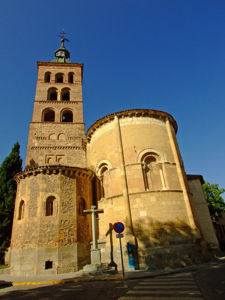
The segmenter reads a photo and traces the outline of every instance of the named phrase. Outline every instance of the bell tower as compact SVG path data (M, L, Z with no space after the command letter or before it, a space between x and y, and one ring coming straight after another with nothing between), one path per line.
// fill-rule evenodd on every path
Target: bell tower
M61 44L60 48L56 50L54 59L50 62L37 62L38 74L32 121L30 125L25 168L30 168L49 165L60 165L82 167L86 167L85 158L85 152L83 146L84 131L83 114L82 88L83 64L70 62L70 54L64 45L66 40L63 36L61 40Z
M92 182L94 175L91 170L86 169L86 155L84 139L85 135L83 117L82 84L83 64L70 62L70 54L64 45L66 39L62 36L60 48L56 50L54 59L50 62L37 62L38 74L32 121L30 123L25 170L15 176L17 187L10 252L10 261L11 273L18 276L23 275L29 276L39 274L54 274L74 271L79 269L84 265L90 262L90 251L91 229L90 218L83 214L83 210L90 208L92 204Z

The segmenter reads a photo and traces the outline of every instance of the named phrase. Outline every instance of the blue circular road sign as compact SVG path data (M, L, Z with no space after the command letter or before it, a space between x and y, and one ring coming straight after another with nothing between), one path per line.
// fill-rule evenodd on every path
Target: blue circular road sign
M123 232L125 228L124 224L120 222L116 222L113 226L113 229L118 233L122 233Z

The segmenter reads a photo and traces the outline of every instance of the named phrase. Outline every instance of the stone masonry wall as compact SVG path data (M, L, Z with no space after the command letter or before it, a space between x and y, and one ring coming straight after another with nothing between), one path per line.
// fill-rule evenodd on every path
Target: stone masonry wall
M118 119L111 119L101 124L92 134L87 145L87 166L94 169L97 175L102 164L106 164L109 168L104 173L102 181L103 183L104 195L98 202L98 207L104 209L104 213L99 215L99 238L102 242L101 247L102 259L109 264L112 259L112 244L114 262L120 266L119 247L118 240L115 233L110 229L114 223L119 221L125 223L125 235L123 240L126 269L129 269L126 248L126 242L135 243L132 233L133 229L138 245L138 249L141 267L146 267L146 259L149 247L173 247L173 244L181 245L193 242L194 238L187 208L185 201L180 172L175 159L175 151L168 132L168 127L163 119L145 116L125 116ZM144 175L145 170L143 157L148 154L154 156L155 160L151 166L148 175ZM129 201L131 220L129 222L129 213L127 201ZM173 126L169 129L174 131Z
M83 173L77 172L76 177L71 171L64 174L56 172L46 173L41 173L34 176L27 176L19 181L17 195L15 205L15 211L12 235L11 248L11 263L12 273L19 276L23 271L28 275L34 274L59 273L77 270L79 266L89 262L89 255L88 250L91 237L90 230L90 219L85 216L85 223L79 220L84 217L78 215L80 199L85 197L87 208L91 206L92 199L91 178ZM53 204L53 214L46 217L46 200L50 195L55 198ZM24 214L20 220L18 219L21 200L24 200ZM51 270L46 270L45 264L48 260L53 262L53 266ZM82 245L86 245L87 251L83 253L83 258L80 252L80 248L86 248Z
M217 248L218 246L218 241L216 237L214 229L210 215L208 207L206 200L204 196L203 187L202 189L201 181L197 178L189 179L188 177L188 182L190 190L193 196L192 199L192 205L195 218L201 231L205 241L206 241L211 248Z

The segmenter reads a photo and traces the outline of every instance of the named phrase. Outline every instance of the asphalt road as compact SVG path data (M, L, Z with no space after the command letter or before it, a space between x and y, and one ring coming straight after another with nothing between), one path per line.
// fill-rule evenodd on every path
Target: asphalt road
M183 299L192 300L190 299L221 300L225 300L225 263L215 263L195 271L159 276L152 278L147 278L127 280L123 282L119 281L103 281L71 283L43 286L17 286L6 288L0 290L0 299L41 299L45 300L52 299L58 299L105 300L109 299L132 300L136 299L163 300L169 299L170 300Z
M64 299L62 298L71 299L81 299L83 300L88 299L92 300L97 299L99 300L112 299L131 300L136 299L154 299L179 299L203 299L200 291L193 277L192 273L186 273L184 274L177 274L169 276L162 276L155 278L148 278L136 280L128 280L124 282L116 281L106 281L74 283L69 283L51 286L41 287L33 287L29 286L25 287L14 287L10 289L15 289L17 290L12 290L0 297L6 299Z
M225 262L216 263L215 261L215 263L202 269L200 269L193 273L193 277L199 287L201 292L204 297L205 300L224 300L225 298Z

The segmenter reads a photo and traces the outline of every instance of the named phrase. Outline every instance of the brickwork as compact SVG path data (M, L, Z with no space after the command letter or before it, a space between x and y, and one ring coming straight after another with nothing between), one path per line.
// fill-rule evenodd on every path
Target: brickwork
M64 165L71 166L86 167L85 156L85 150L82 145L84 138L83 108L82 95L82 76L83 64L70 64L46 63L38 62L38 76L32 121L30 126L27 150L26 164L26 168L47 165ZM54 121L45 120L45 112L49 110L54 111ZM49 90L55 89L57 95L56 100L49 100ZM69 100L62 100L62 93L63 89L68 89L69 93ZM68 111L72 114L72 118L67 121L63 120L64 112ZM56 74L62 74L62 82L56 82ZM45 76L46 72L50 74L50 81L46 83ZM68 82L68 78L69 74L73 74L73 83Z

